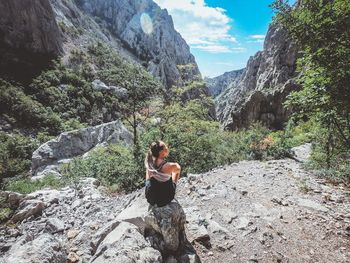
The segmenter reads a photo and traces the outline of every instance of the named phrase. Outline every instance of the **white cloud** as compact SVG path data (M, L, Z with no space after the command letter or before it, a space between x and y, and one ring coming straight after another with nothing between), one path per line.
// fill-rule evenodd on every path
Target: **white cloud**
M231 26L232 19L227 16L225 9L217 7L208 7L204 0L153 0L162 8L166 8L173 19L175 28L192 48L199 49L213 53L222 53L237 52L231 48L233 44L238 44L237 39L229 33Z
M249 37L253 39L264 39L265 37L265 35L250 35Z

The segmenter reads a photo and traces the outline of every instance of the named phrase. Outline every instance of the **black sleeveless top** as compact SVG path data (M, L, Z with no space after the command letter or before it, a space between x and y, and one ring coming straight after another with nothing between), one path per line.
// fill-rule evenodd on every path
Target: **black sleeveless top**
M145 193L147 201L152 205L157 204L158 207L164 206L171 202L174 198L175 195L176 185L172 180L172 178L165 182L161 182L157 180L153 177L152 177L146 181ZM164 160L159 166L157 170L159 171L163 167L166 162Z

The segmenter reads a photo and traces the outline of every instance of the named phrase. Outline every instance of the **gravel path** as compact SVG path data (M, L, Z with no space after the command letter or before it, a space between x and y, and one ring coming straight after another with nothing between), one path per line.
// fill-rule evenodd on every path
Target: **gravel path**
M329 263L344 262L350 262L350 204L349 192L341 185L333 186L303 170L300 163L290 159L263 162L255 161L244 161L217 169L201 175L192 175L182 180L178 188L177 200L181 203L187 214L187 232L203 262L308 262L312 263L321 262Z

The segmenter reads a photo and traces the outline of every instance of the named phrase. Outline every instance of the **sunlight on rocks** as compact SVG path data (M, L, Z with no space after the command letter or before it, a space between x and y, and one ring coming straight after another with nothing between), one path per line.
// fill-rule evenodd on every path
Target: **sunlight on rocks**
M151 17L146 13L142 13L140 17L140 21L141 27L144 33L149 35L150 34L153 32L153 23Z

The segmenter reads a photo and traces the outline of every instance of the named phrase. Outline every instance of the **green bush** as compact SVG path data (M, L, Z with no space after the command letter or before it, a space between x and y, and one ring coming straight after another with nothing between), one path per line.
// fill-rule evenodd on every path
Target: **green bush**
M49 176L46 176L42 179L36 180L32 180L29 178L24 178L17 180L13 180L9 182L6 186L6 190L20 193L25 194L27 194L35 191L40 190L45 188L58 189L65 186L66 182L63 180L52 175L47 175Z
M18 134L12 134L10 135L4 132L0 132L0 174L2 179L8 177L13 177L13 176L26 173L29 169L31 164L31 159L32 153L39 145L38 141L32 138L28 137Z
M83 177L90 177L97 178L104 185L112 188L117 191L124 192L128 192L136 189L143 183L144 175L143 167L138 166L138 162L135 161L131 150L120 145L112 145L105 148L100 147L93 150L86 158L76 158L70 163L63 166L61 171L65 177L71 182L78 180Z

